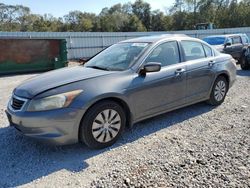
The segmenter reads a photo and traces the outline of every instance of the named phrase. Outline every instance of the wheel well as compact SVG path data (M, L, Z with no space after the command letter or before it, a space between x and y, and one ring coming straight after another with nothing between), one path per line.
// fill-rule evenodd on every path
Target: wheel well
M111 100L117 103L124 109L126 117L126 126L129 127L131 126L131 113L130 109L125 101L119 98L114 97L110 97L108 98L102 99L96 102L95 104L100 102L103 101L107 100Z
M244 54L247 50L249 47L245 47L244 49L243 47L242 54L243 56Z
M229 86L230 82L230 80L228 75L225 73L221 73L223 74L219 74L217 77L217 78L221 76L225 78Z
M113 101L117 103L124 109L126 117L126 127L131 127L131 113L129 108L126 102L119 98L113 97L108 97L110 98L105 98L97 101L90 106L86 111L83 116L81 121L79 127L80 128L82 121L83 120L85 115L91 107L92 107L98 103L105 101ZM79 133L79 130L78 131Z

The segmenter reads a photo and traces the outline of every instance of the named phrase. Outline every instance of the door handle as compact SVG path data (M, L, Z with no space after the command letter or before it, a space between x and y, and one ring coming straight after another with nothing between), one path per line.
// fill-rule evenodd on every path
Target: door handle
M211 60L208 64L209 67L212 67L216 62L213 60Z
M178 68L175 72L176 77L181 76L185 71L185 69L181 68L179 70Z

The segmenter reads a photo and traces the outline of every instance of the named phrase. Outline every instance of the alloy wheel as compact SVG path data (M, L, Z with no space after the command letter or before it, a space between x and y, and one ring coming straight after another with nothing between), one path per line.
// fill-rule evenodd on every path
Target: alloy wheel
M224 97L226 93L226 83L222 80L221 80L216 84L214 92L214 97L218 102L222 100L223 100Z
M121 128L121 118L118 112L113 109L106 109L99 113L94 120L92 126L92 134L95 140L101 143L106 143L112 140L116 137L119 132Z

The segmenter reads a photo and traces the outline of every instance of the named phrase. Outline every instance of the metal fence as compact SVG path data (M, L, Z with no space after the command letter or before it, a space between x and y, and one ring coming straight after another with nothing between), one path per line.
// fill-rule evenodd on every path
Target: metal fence
M238 33L246 33L250 38L250 27L244 27L242 28L230 28L224 29L202 30L196 30L174 31L152 32L0 32L0 39L3 38L39 39L66 39L67 43L68 59L77 59L83 57L90 57L97 53L104 48L122 40L138 37L145 36L161 34L173 34L171 33L180 34L185 34L193 37L200 38L211 35L227 34Z

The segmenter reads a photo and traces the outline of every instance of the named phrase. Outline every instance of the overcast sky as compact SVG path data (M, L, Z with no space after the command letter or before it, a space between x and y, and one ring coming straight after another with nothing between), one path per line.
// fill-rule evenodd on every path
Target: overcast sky
M31 9L32 13L41 14L49 13L57 17L61 17L69 12L69 11L76 10L84 11L99 14L102 9L102 8L111 6L118 3L123 3L130 2L127 0L1 0L1 3L15 5L20 5L27 6ZM147 2L151 4L152 10L159 9L165 12L165 8L173 5L174 1L175 0L144 0ZM135 1L136 0L130 0L131 3Z

